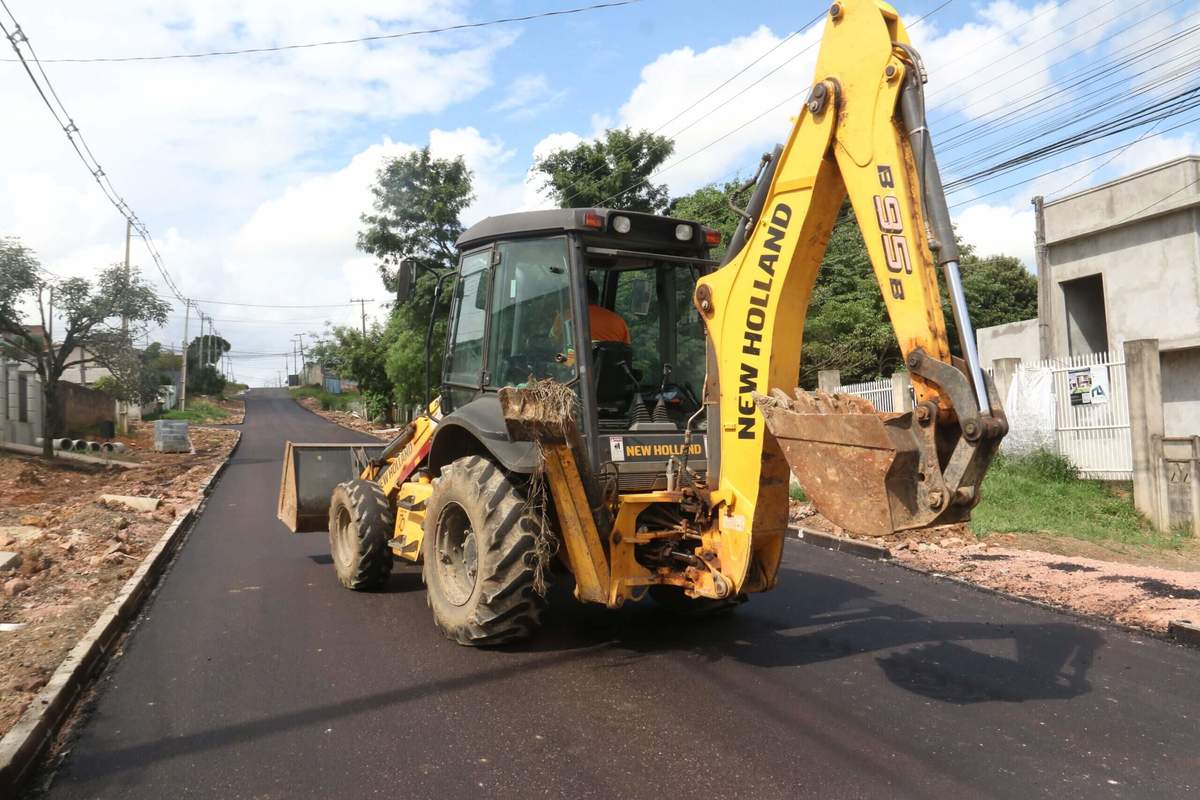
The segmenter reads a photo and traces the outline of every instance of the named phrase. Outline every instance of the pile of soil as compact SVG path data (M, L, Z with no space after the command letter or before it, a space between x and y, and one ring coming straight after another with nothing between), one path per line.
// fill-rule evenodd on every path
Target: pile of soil
M82 464L60 459L50 462L0 451L0 551L18 553L18 560L0 575L0 736L13 725L80 637L88 630L176 517L200 499L200 484L229 453L238 435L230 430L192 428L190 433L196 454L154 453L151 424L136 424L130 435L118 439L128 445L128 460L138 464L133 468ZM102 493L160 498L156 511L139 513L120 506L99 503Z

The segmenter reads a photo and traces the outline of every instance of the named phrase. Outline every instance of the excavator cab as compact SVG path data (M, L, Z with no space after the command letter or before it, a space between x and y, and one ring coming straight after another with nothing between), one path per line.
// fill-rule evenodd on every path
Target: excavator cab
M506 434L495 400L499 391L548 379L571 388L578 406L578 421L591 469L622 491L665 489L668 461L688 451L691 469L701 471L705 468L704 422L685 447L686 422L702 408L705 356L705 327L692 300L698 280L717 265L708 252L720 240L717 231L687 220L619 210L589 208L519 213L486 219L464 233L457 244L461 255L452 297L446 357L441 379L442 425L463 425L488 443ZM523 467L531 442L505 442L493 451L510 469Z

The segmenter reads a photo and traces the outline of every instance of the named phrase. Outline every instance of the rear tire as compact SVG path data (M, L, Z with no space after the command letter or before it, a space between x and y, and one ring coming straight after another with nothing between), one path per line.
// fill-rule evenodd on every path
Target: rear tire
M330 551L339 581L347 588L358 591L366 591L381 588L392 569L392 555L387 543L392 535L395 523L395 515L386 496L378 484L362 479L354 479L337 485L332 495L329 520Z
M526 498L500 467L483 457L471 456L457 460L443 468L428 504L423 542L423 578L427 586L427 600L437 626L449 638L466 646L488 646L512 642L529 637L539 625L545 600L535 591L535 553L540 530L538 521L528 507Z

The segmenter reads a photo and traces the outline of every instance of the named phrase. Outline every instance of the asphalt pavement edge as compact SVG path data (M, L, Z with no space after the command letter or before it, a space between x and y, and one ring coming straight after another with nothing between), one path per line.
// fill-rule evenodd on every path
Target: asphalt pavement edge
M238 437L227 456L200 485L201 499L176 518L91 628L67 655L22 716L0 741L0 797L13 797L54 738L93 678L100 674L116 644L139 613L200 514L205 500L234 456L241 442L242 434L238 430Z

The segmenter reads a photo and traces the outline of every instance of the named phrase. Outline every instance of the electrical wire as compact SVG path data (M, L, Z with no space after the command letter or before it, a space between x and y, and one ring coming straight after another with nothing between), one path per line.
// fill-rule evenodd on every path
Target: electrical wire
M5 1L0 0L0 5L12 22L13 31L0 21L0 30L9 41L21 64L43 102L66 135L72 147L109 201L137 232L150 254L158 272L167 286L178 301L187 302L167 270L148 230L133 210L117 191L89 147L81 131L65 107L43 68L30 41ZM31 59L42 79L40 83L30 65ZM29 54L28 59L21 47L22 43Z
M766 116L786 104L794 101L808 92L810 88L806 87L753 117L743 122L736 127L688 154L675 160L601 201L598 206L606 206L612 201L700 154ZM802 51L743 89L742 91L755 85L776 72L786 64L797 58L818 43L814 42ZM914 21L909 27L910 29L947 7L953 0L948 0L941 5ZM676 136L683 131L699 123L704 116L674 134ZM826 14L823 10L821 17Z
M376 42L465 30L484 28L498 25L532 21L554 17L572 15L637 4L644 0L614 0L585 6L439 27L351 38L263 47L143 56L130 56L44 59L44 63L116 63L200 59L218 57L273 53L295 50ZM15 59L0 59L7 62Z

